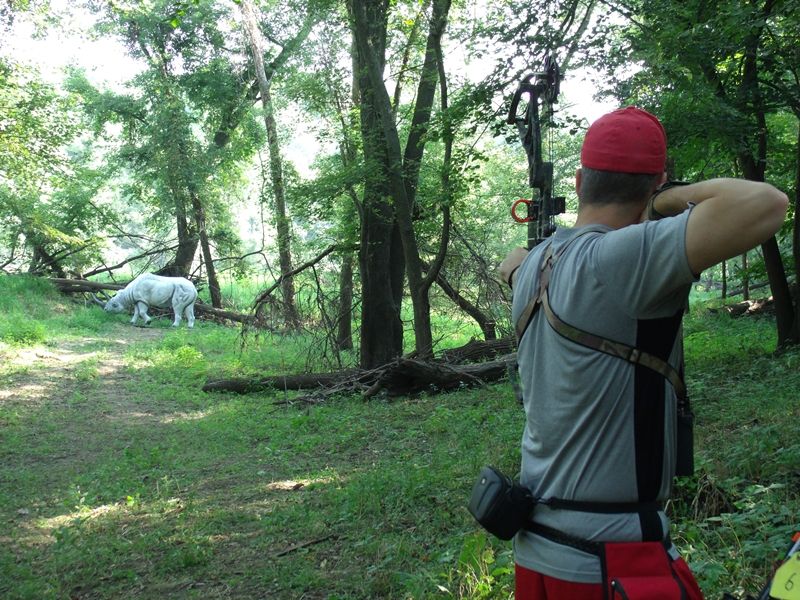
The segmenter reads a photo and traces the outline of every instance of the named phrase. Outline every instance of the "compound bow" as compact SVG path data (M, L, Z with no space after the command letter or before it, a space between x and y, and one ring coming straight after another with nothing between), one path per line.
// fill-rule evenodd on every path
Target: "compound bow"
M542 71L529 74L523 78L511 101L507 123L517 126L520 139L528 157L529 186L535 191L531 200L520 199L513 203L511 210L512 216L517 222L528 223L528 248L535 246L553 233L556 227L554 217L565 212L565 197L553 197L553 162L545 162L542 157L542 131L540 113L540 102L544 113L545 106L548 113L552 115L552 106L556 101L559 93L560 71L554 57L550 55L545 58ZM524 94L528 95L527 107L523 118L517 115L520 100ZM527 215L523 217L517 214L516 209L523 203L527 205Z

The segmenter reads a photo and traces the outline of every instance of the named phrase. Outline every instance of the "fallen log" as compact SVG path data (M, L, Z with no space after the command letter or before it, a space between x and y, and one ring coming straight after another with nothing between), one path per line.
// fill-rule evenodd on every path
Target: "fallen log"
M315 403L337 394L346 393L361 393L366 400L384 391L389 396L411 395L428 391L439 392L481 385L507 377L507 365L517 357L513 352L492 361L462 365L456 365L402 358L371 371L351 370L329 373L272 376L255 379L234 378L208 381L203 387L203 391L225 391L243 394L271 389L284 390L311 390L311 394L298 397L294 401Z
M90 293L107 290L120 290L124 288L125 284L118 284L92 281L80 279L48 278L55 286L58 290L64 293Z
M199 303L195 303L195 312L201 315L206 315L215 317L218 319L238 322L245 324L250 324L253 320L252 315L240 313L212 307L206 304L197 302Z
M735 318L737 317L750 316L762 314L766 314L774 312L774 301L772 297L762 299L748 300L724 306L719 308L709 309L709 312L715 313L720 312L724 312Z
M726 311L734 317L740 316L761 314L774 312L774 301L772 297L769 298L758 300L745 301L729 307L726 307Z
M509 355L495 361L463 365L454 365L408 359L400 359L390 364L380 372L376 380L364 394L365 398L369 398L384 390L388 396L411 395L425 391L450 391L463 387L479 386L491 381L499 380L506 376L508 360L515 359L515 355Z
M512 337L489 340L473 340L462 346L442 351L439 359L449 364L457 364L482 361L488 358L495 358L513 352L516 346L516 342Z
M268 389L283 390L299 390L331 387L353 378L364 371L351 370L331 373L284 375L271 376L258 379L234 378L208 381L202 388L203 392L226 391L242 394L257 392Z

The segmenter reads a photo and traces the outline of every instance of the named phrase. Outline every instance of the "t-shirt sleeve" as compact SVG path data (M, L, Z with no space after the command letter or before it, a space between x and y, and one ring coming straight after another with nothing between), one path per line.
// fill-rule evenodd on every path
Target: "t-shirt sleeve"
M625 312L636 318L654 318L670 314L685 304L688 287L698 278L690 269L686 253L686 226L690 211L686 211L680 215L656 221L649 221L609 232L601 237L596 246L594 254L595 272L601 284L610 288Z

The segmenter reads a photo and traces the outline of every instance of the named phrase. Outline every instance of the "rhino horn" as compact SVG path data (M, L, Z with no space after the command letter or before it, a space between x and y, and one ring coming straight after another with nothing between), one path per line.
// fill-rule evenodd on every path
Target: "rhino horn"
M106 302L101 301L94 293L90 294L94 302L104 308L106 304Z

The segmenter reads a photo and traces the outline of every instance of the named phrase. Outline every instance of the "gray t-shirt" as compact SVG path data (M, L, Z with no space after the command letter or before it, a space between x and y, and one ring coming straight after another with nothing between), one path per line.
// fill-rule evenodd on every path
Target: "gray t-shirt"
M537 311L517 350L527 419L522 439L522 481L537 497L600 502L628 502L663 501L669 498L675 471L676 400L674 390L661 375L561 337L549 325L542 310ZM538 288L539 270L545 245L552 243L555 254L568 245L554 267L548 290L551 308L563 321L578 328L659 355L677 368L680 358L679 327L691 284L696 278L689 266L684 247L688 211L676 217L633 225L616 230L600 225L557 230L551 241L541 244L526 257L515 278L512 318L516 320ZM602 577L598 558L523 530L515 537L515 561L522 566L553 577L576 582L598 583ZM598 541L641 541L644 526L638 514L596 514L538 506L533 520L582 539ZM665 534L669 526L663 512L655 516L656 527Z

